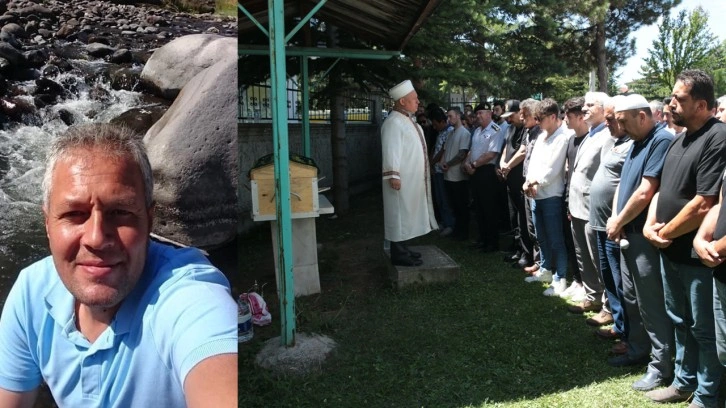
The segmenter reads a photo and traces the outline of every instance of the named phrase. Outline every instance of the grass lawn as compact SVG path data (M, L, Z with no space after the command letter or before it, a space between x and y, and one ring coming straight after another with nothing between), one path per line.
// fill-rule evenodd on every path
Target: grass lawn
M582 316L568 314L565 300L542 296L545 285L524 283L524 273L503 262L501 254L484 254L434 233L416 240L414 244L433 244L442 249L461 265L460 282L394 290L386 280L386 263L382 251L382 206L380 193L375 191L353 198L349 214L336 219L320 218L317 222L322 294L296 299L297 331L326 334L339 345L318 372L303 377L275 376L253 365L253 360L265 340L280 335L279 320L269 227L261 227L240 241L240 258L243 268L240 289L247 290L254 280L265 284L264 296L273 314L273 325L256 329L254 341L240 345L240 407L561 407L664 407L648 400L629 386L645 372L644 366L632 369L612 368L605 363L613 343L597 338Z

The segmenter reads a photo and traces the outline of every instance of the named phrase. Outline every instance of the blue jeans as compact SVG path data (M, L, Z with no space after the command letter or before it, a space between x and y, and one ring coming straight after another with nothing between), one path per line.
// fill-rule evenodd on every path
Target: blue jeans
M672 262L665 255L661 254L661 260L666 308L667 313L674 325L675 331L675 368L673 385L681 391L695 391L694 402L705 407L716 407L719 383L724 368L719 362L716 346L714 316L714 303L712 270L704 266L695 266Z
M452 228L454 227L455 221L451 207L449 203L449 199L445 187L444 173L435 173L434 171L432 179L432 189L434 202L439 212L443 229L447 227Z
M533 211L536 234L540 247L541 266L546 269L554 272L553 278L555 282L561 279L566 279L568 265L567 252L565 245L562 216L563 214L563 198L559 196L542 199L535 199Z
M726 284L714 278L714 311L716 334L716 344L719 360L722 365L726 366Z
M610 310L613 316L614 322L614 331L622 337L627 338L625 322L625 312L622 304L623 292L620 264L620 246L613 241L608 239L606 231L596 231L601 275L607 296Z

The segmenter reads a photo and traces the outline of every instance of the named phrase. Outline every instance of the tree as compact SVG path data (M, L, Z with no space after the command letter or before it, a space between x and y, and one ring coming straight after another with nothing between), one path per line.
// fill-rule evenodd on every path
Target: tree
M660 29L658 38L654 40L648 56L640 70L642 77L648 78L661 87L670 91L675 83L677 75L685 69L702 69L712 74L726 62L723 43L719 44L716 37L710 30L708 26L708 14L701 7L697 7L690 14L683 10L674 18L664 17Z

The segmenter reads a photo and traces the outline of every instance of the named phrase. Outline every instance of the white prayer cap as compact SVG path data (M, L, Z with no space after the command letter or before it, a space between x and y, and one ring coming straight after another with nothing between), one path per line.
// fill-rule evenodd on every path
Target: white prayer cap
M637 109L650 108L650 105L646 99L646 98L641 95L637 94L630 94L621 99L615 106L615 112L619 112L624 111Z
M605 104L606 107L613 107L615 110L622 103L625 98L626 100L626 96L621 94L619 94L609 98L609 99Z
M389 90L389 96L396 101L404 97L415 90L410 80L405 80Z

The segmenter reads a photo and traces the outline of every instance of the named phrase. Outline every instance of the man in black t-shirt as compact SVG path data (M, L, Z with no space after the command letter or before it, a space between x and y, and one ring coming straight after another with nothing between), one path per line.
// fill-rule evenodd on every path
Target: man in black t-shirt
M686 132L677 136L671 144L665 159L659 191L652 200L643 232L644 237L660 250L666 310L675 327L675 378L668 388L648 392L646 396L657 402L685 401L694 393L693 407L716 407L718 390L723 368L718 362L715 338L712 270L702 264L692 245L696 232L707 212L716 204L721 183L721 174L726 163L726 126L711 116L714 102L713 80L701 70L686 70L678 76L672 93L671 110L674 123L686 127Z

